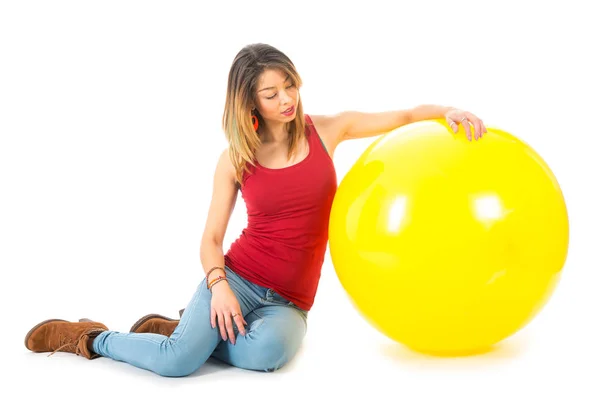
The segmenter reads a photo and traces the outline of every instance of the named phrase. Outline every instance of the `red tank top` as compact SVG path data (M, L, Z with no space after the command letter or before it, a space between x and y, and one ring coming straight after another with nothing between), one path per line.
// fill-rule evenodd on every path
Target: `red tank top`
M302 309L309 310L313 305L328 241L328 227L331 207L337 187L337 178L334 165L309 116L305 115L309 152L306 158L297 164L279 169L266 168L255 162L256 166L248 165L250 173L244 173L244 185L241 191L248 212L248 224L224 256L226 265L240 276L258 285L270 288Z

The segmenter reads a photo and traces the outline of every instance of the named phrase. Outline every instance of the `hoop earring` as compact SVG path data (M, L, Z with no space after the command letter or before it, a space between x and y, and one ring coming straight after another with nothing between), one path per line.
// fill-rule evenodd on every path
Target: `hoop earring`
M252 115L251 117L254 130L255 131L257 131L259 126L259 122L257 117L256 115Z

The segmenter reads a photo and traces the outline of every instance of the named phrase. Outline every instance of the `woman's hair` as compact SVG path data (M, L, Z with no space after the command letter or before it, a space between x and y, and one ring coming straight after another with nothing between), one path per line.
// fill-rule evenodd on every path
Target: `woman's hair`
M264 123L258 110L251 111L252 107L256 107L258 81L262 73L267 69L279 70L290 77L292 84L299 89L303 85L294 65L286 55L270 45L258 43L248 45L241 49L235 57L229 72L225 107L222 120L222 126L229 144L229 154L236 171L236 179L240 186L243 184L243 171L248 171L247 164L255 165L255 153L261 143L259 133ZM291 158L304 134L305 124L302 103L299 98L296 109L296 118L287 125L290 136L288 150L288 158ZM259 129L255 131L251 119L251 115L256 115L259 121Z

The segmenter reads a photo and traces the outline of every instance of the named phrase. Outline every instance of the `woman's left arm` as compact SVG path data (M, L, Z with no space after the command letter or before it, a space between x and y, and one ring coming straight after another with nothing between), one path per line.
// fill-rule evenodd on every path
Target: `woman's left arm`
M476 140L482 137L487 131L482 121L472 113L451 107L435 105L421 105L412 109L373 113L350 111L341 112L335 116L335 120L331 119L337 129L333 134L337 137L336 145L341 141L375 136L386 133L404 125L420 121L444 118L455 133L458 132L458 123L462 124L466 132L467 137L471 142L472 138L469 123L473 124Z

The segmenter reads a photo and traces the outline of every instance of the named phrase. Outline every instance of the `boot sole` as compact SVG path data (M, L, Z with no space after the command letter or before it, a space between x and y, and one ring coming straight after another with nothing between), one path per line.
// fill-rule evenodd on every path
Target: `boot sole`
M28 350L32 351L27 344L29 339L33 333L34 332L40 327L45 324L56 321L63 322L68 322L68 321L60 319L50 319L42 322L41 322L33 327L27 334L24 341L25 345Z
M177 321L177 320L164 316L157 314L149 314L141 318L131 327L130 332L130 333L134 333L142 324L151 319L156 318L157 318L170 321Z

